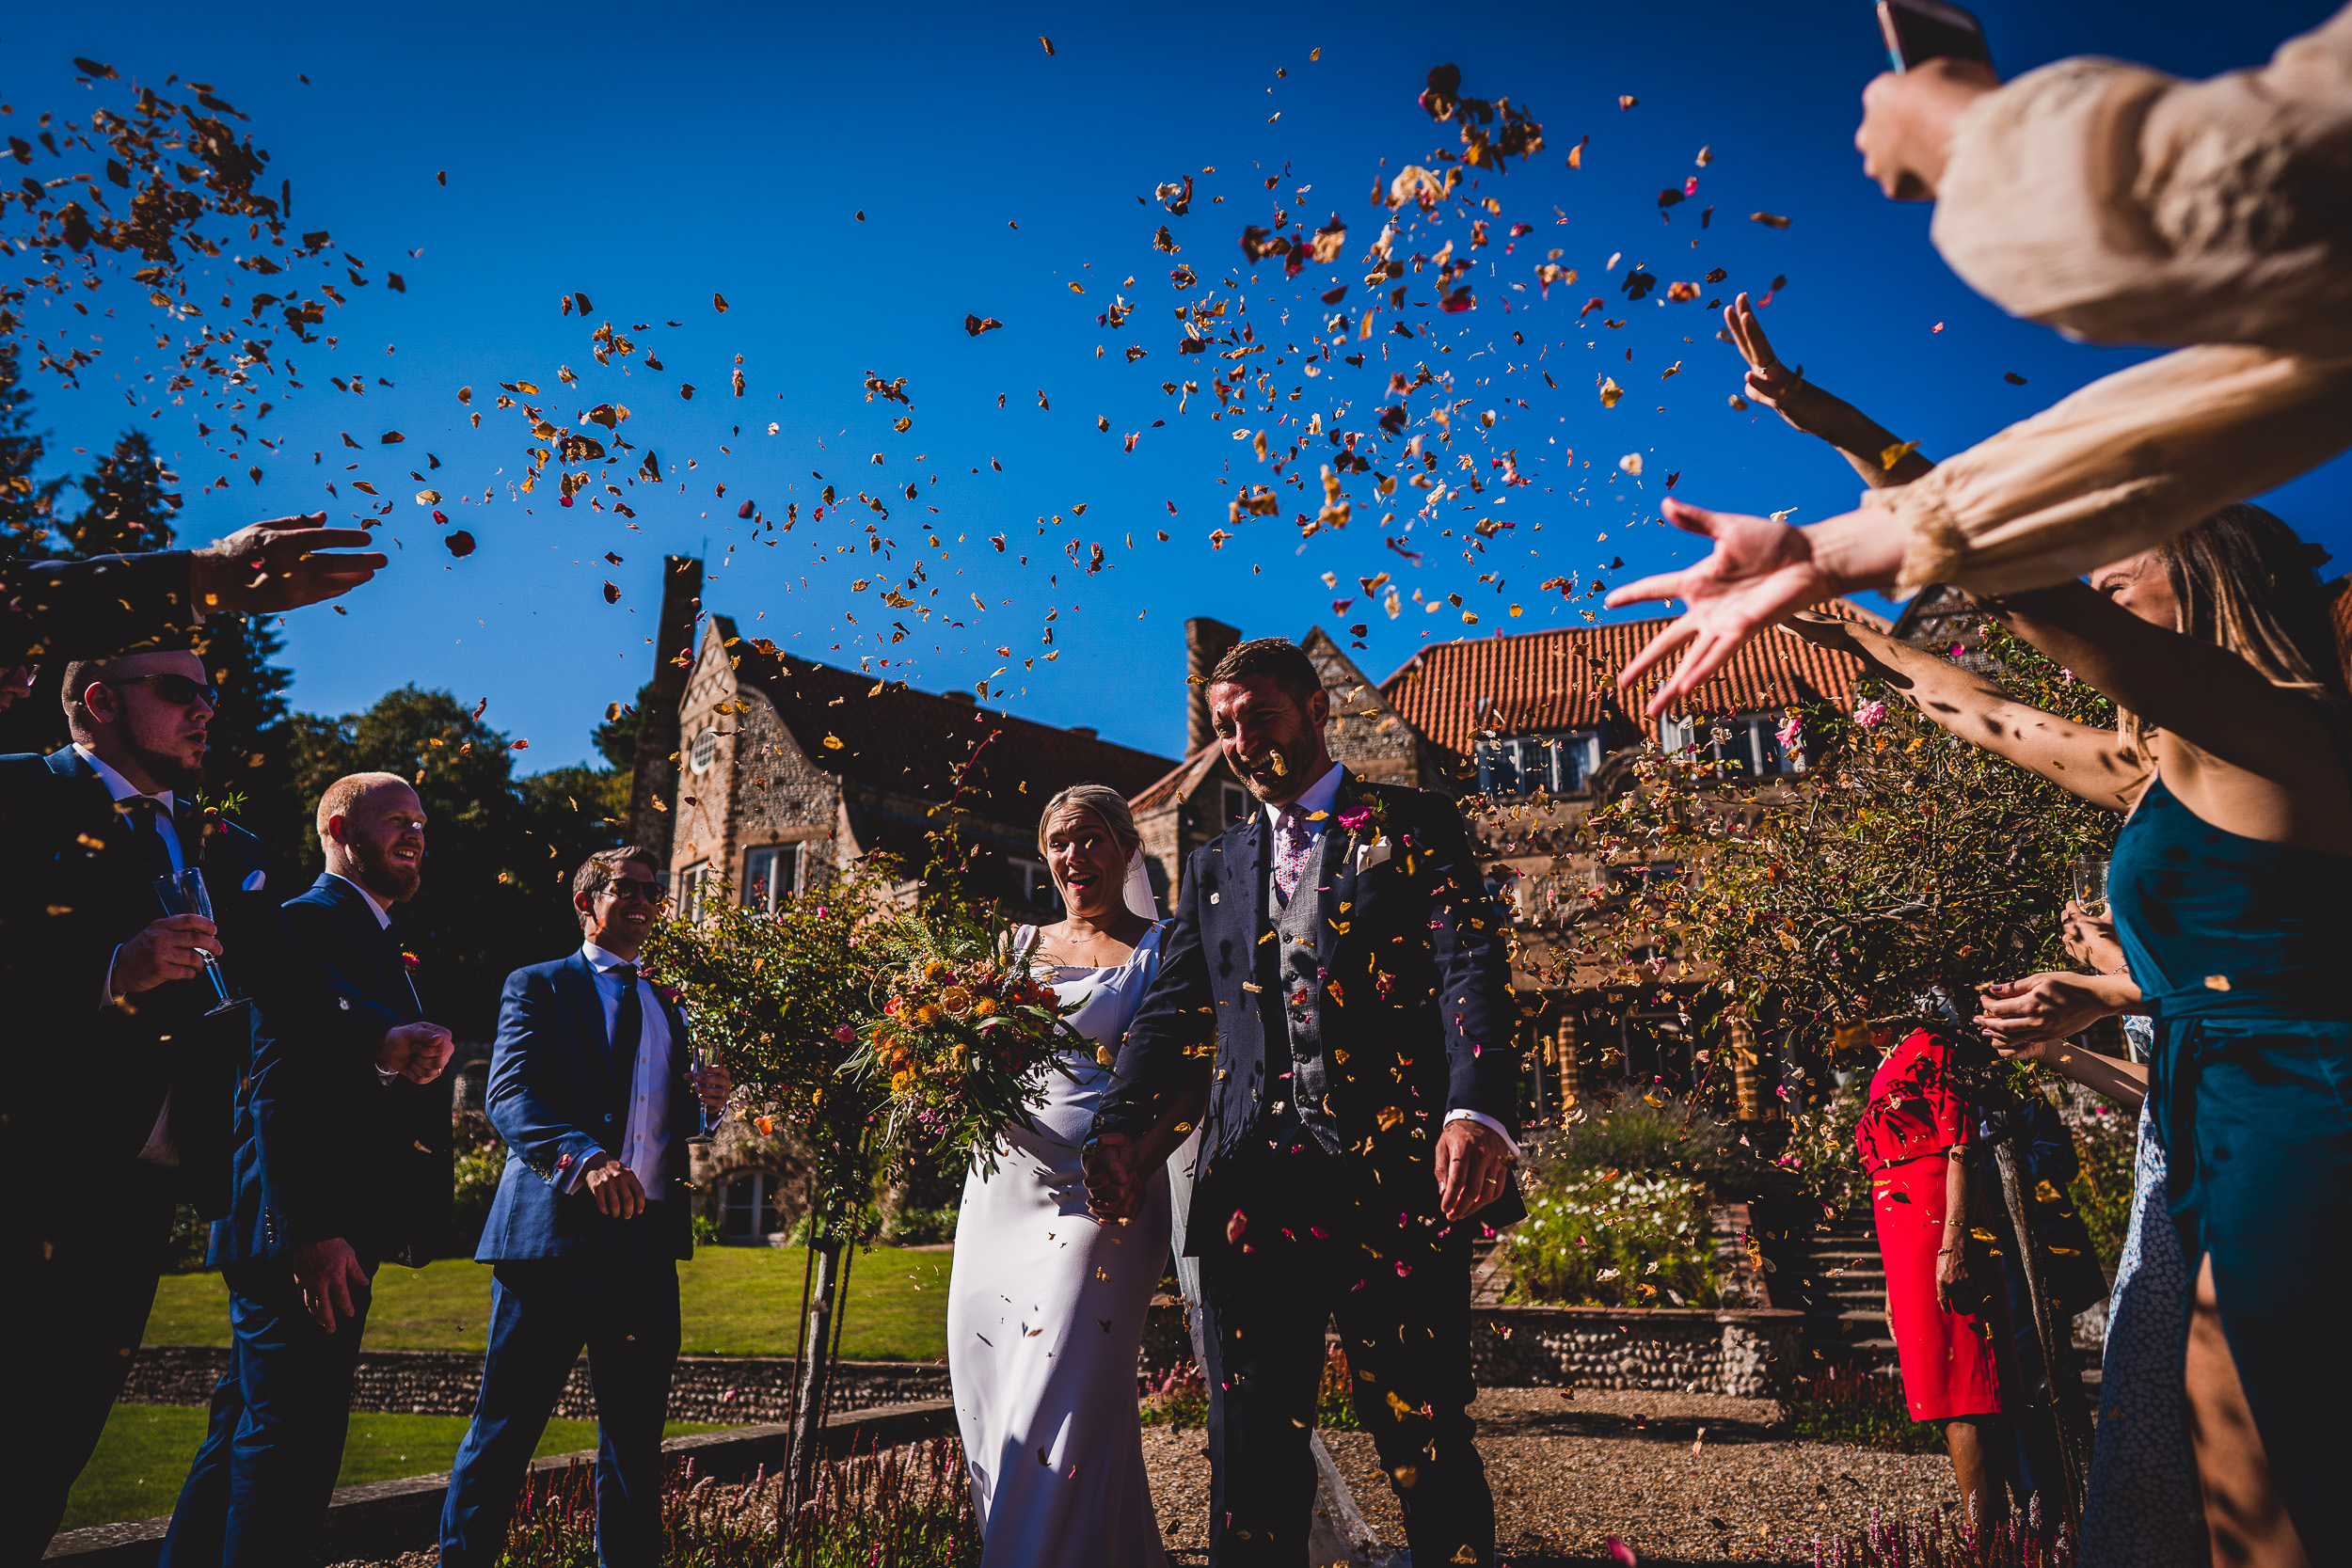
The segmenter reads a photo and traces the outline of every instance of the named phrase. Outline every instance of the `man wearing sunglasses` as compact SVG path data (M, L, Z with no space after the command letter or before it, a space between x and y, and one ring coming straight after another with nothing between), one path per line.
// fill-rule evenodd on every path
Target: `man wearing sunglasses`
M0 1224L0 1341L36 1349L0 1361L0 1408L41 1413L40 1439L24 1450L11 1478L12 1507L0 1511L0 1562L36 1560L61 1517L72 1484L96 1445L144 1332L176 1206L188 1203L209 1221L229 1212L232 1116L256 1031L298 1033L330 1050L428 1079L448 1053L448 1031L388 1010L300 951L269 888L258 840L197 804L217 692L193 652L159 651L68 664L61 694L73 743L53 754L0 757L0 974L19 1045L0 1084L0 1187L11 1199ZM167 914L157 880L193 868L201 874L214 915ZM223 1007L204 971L215 958L229 994L250 1001Z
M637 960L663 905L652 852L633 846L595 854L575 873L573 901L586 940L572 956L513 972L505 985L485 1111L511 1151L475 1257L496 1267L487 1350L473 1419L453 1464L440 1525L441 1568L489 1568L504 1552L509 1517L533 1451L583 1346L588 1354L599 1431L596 1537L599 1562L613 1568L651 1568L662 1559L660 1439L680 1332L675 1260L691 1258L688 1144L702 1132L697 1101L716 1112L733 1088L723 1065L695 1069L684 1016L672 997L645 981Z

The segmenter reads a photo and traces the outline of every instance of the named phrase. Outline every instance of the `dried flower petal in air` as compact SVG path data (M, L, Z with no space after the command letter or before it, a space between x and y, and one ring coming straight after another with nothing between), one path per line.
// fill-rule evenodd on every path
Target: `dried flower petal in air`
M1751 213L1752 221L1778 230L1786 230L1790 226L1791 218L1761 211Z
M1003 324L993 317L984 318L973 313L967 313L964 322L964 328L969 336L976 337L986 331L1001 328Z
M1615 383L1613 378L1604 377L1599 389L1600 401L1605 408L1613 407L1624 394L1624 389Z
M1883 470L1890 470L1906 456L1918 449L1922 442L1916 439L1889 445L1880 454Z
M461 530L444 536L444 544L453 557L462 558L472 554L477 545L470 532Z

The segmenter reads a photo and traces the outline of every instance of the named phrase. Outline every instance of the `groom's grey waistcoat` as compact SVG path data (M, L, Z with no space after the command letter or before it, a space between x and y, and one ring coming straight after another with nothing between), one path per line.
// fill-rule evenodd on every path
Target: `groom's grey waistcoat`
M1318 892L1331 884L1327 860L1331 847L1346 836L1328 831L1328 825L1316 840L1294 896L1284 901L1269 869L1268 908L1277 911L1272 925L1280 950L1277 969L1280 980L1274 1003L1265 1010L1280 1015L1268 1022L1268 1038L1287 1037L1291 1061L1291 1099L1298 1119L1328 1154L1338 1154L1342 1147L1328 1103L1328 1059L1322 1037L1319 1010L1311 1004L1323 980L1317 956L1317 922L1321 902Z

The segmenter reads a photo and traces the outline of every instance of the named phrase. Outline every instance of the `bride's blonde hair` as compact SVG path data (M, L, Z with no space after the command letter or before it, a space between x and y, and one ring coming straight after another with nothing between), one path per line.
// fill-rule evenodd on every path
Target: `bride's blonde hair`
M1141 842L1129 803L1115 788L1097 783L1080 783L1057 792L1046 801L1038 825L1038 843L1041 854L1045 853L1052 823L1066 810L1073 808L1087 811L1097 816L1110 832L1124 856L1132 856Z

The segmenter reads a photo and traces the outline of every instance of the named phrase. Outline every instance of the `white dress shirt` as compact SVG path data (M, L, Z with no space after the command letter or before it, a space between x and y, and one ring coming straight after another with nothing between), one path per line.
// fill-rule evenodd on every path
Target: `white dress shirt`
M1285 814L1295 814L1287 830L1290 833L1305 835L1310 853L1308 864L1313 866L1312 849L1334 822L1333 810L1346 770L1335 764L1286 806L1263 805L1270 830L1275 836L1274 853L1279 859L1285 829ZM1445 1122L1469 1119L1497 1133L1513 1158L1520 1154L1517 1143L1502 1124L1486 1115L1469 1108L1454 1108L1446 1113Z
M648 1201L663 1200L668 1191L660 1179L669 1132L671 1038L666 1013L653 989L641 975L637 983L643 1022L618 1159L636 1175ZM616 1030L625 984L613 972L628 961L587 941L580 951L595 972L595 981L602 1007L608 1041ZM571 1185L575 1189L585 1169L577 1167Z
M391 923L389 904L379 900L367 889L355 881L339 874L329 871L325 874L346 883L360 894L378 921L380 929L389 929Z
M174 810L173 791L164 790L150 798L87 747L76 741L72 748L93 771L118 805L134 799L151 799L159 802L167 815ZM170 1100L168 1093L154 1125L137 1157L143 1162L168 1167L180 1164L176 1148L169 1139ZM167 832L159 818L155 824L155 832L164 841L174 871L185 869L183 848L175 832ZM106 975L102 983L101 1008L114 1006L118 999L112 988L113 967L120 950L119 943L109 960Z

